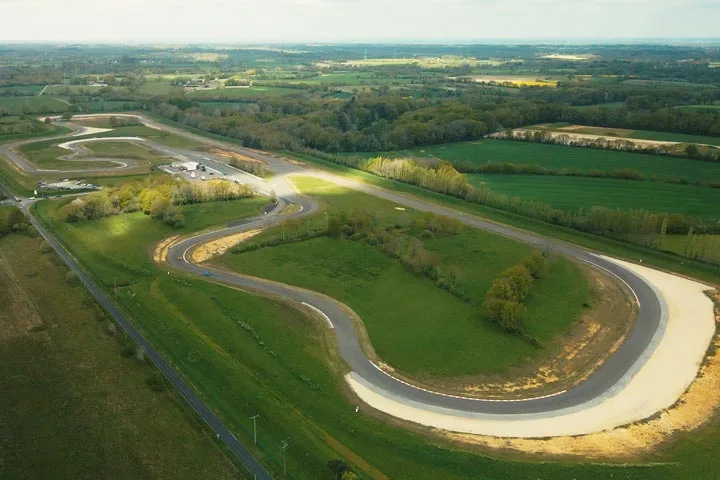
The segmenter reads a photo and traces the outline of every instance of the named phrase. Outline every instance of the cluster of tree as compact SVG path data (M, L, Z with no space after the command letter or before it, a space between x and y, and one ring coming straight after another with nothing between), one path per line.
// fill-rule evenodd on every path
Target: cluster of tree
M708 235L701 231L696 232L695 228L691 228L687 235L687 240L683 252L683 256L699 260L710 263L720 264L720 235Z
M231 166L238 169L252 174L261 177L265 175L266 171L262 163L255 161L236 159L238 158L231 158L228 163Z
M360 160L358 164L360 169L383 177L392 179L438 192L462 198L473 188L467 181L463 174L459 172L448 162L440 162L437 166L423 165L410 158L400 158L392 159L380 157L376 157L368 160Z
M0 237L7 234L15 232L25 232L29 230L30 226L25 216L21 210L14 206L0 208Z
M58 211L59 216L63 221L72 222L88 220L137 211L141 211L173 227L180 227L184 225L184 216L177 206L187 204L253 197L255 192L247 185L237 184L224 180L213 180L206 182L192 183L176 179L166 179L162 178L148 181L127 182L117 187L107 188L73 200Z
M547 272L550 265L546 257L538 251L525 258L522 262L507 269L500 274L486 293L482 307L483 315L488 319L495 322L505 331L516 333L523 333L522 317L526 309L524 303L535 280L543 277Z
M172 98L155 104L154 111L175 121L216 134L238 139L247 147L273 150L310 148L328 152L393 150L410 148L421 145L477 139L489 132L508 127L513 128L528 124L553 120L544 114L545 108L535 103L520 100L498 104L470 99L442 99L433 101L403 97L370 95L363 94L341 103L334 99L313 99L295 98L265 99L240 107L216 108L209 114L184 97Z
M48 127L45 123L34 120L27 122L15 122L0 126L0 137L30 136L39 135L48 131Z
M644 175L639 171L627 168L604 171L593 169L585 171L565 169L555 169L542 166L538 164L515 164L507 162L487 162L480 164L468 161L462 162L454 162L453 165L460 173L482 173L486 174L523 175L573 176L578 177L611 178L634 180L645 180Z
M333 480L355 480L359 478L350 465L345 461L341 459L333 459L329 461L327 465Z
M637 142L622 138L597 138L577 136L573 136L566 134L559 134L538 130L506 130L492 135L493 138L520 141L597 149L679 157L687 157L692 159L715 162L720 162L720 149L714 147L701 149L695 144L686 145L685 149L680 149L674 144L652 144Z

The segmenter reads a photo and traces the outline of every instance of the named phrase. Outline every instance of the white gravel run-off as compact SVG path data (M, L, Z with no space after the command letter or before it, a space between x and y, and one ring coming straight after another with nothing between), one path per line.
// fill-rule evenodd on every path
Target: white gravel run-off
M66 150L72 150L72 145L89 142L100 141L136 141L145 142L146 140L140 137L103 137L99 138L93 138L76 140L62 143L57 146Z
M581 435L603 431L645 419L673 405L695 379L715 331L713 302L702 292L712 288L694 281L631 263L604 257L629 269L641 276L657 290L664 300L667 310L666 325L658 330L649 350L622 380L601 397L580 405L550 413L511 415L477 414L435 407L415 402L408 402L370 384L354 373L346 374L346 381L360 398L371 407L396 417L423 425L456 432L503 437L530 438Z
M73 135L71 135L76 137L79 136L102 133L114 130L111 128L87 127L82 127L82 129Z

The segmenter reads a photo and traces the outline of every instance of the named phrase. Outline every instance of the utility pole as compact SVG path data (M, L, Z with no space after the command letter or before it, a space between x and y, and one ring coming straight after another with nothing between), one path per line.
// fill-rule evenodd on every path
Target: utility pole
M288 446L287 442L283 440L282 442L281 440L281 450L283 454L283 466L284 474L285 478L287 476L286 461L286 450Z
M250 417L253 421L253 436L255 446L257 444L256 425L256 420L261 416L257 415L253 415L255 416Z

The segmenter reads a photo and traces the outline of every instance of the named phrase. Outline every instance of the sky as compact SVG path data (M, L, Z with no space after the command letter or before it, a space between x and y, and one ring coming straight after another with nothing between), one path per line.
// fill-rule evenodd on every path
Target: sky
M0 0L0 41L119 42L147 43L152 42L284 43L343 42L454 42L500 40L539 40L580 41L588 39L638 39L707 38L720 36L717 26L720 21L720 0L352 0Z

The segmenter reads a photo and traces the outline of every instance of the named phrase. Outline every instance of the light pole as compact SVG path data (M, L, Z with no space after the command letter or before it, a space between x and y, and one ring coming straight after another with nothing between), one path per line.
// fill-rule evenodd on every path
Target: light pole
M258 417L259 419L259 415L255 415L251 417L250 417L253 421L253 435L254 443L255 445L257 444L256 425L256 421Z
M283 454L283 468L285 478L287 476L286 465L286 450L288 446L287 442L283 440L282 442L281 440L281 450Z

